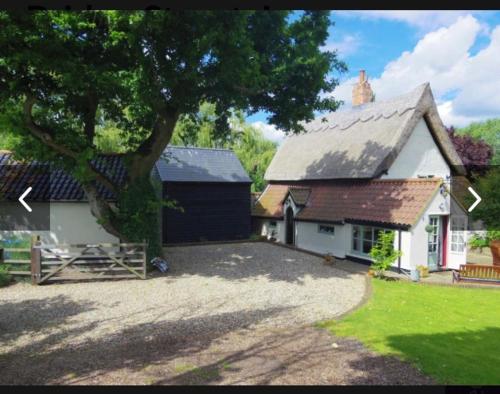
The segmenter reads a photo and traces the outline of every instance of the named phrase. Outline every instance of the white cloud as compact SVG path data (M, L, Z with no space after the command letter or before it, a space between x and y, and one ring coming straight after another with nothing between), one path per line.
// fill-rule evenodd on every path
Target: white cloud
M500 78L497 73L500 68L500 25L490 31L490 44L472 57L470 51L477 38L484 30L480 23L472 15L460 16L450 27L443 27L428 33L418 42L413 50L404 52L396 59L388 63L378 78L370 79L370 83L377 99L386 99L410 91L422 83L430 82L433 93L439 105L439 109L445 123L461 126L469 122L500 115ZM343 82L334 92L334 96L345 101L345 107L350 107L352 87L357 78L352 78Z
M267 124L261 121L256 121L250 124L257 129L262 131L263 134L266 138L278 143L282 142L285 136L284 132L278 129L273 125Z
M444 125L449 126L462 127L467 125L473 122L480 121L482 117L469 116L465 116L457 113L452 101L448 100L438 105L438 111L442 120Z
M422 32L426 32L444 26L448 26L456 21L459 17L470 13L470 11L460 11L456 10L450 11L445 11L401 10L376 10L370 11L339 11L340 14L349 16L375 20L380 19L403 22L417 28Z
M339 55L342 57L348 56L358 51L361 43L360 35L345 34L340 40L336 40L330 41L321 49L325 51L330 51L337 50Z

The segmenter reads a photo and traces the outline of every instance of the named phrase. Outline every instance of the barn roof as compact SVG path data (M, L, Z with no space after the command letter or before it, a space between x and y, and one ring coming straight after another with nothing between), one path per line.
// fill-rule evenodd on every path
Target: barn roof
M265 174L265 179L269 181L288 181L330 179L368 179L377 177L392 164L411 134L418 121L424 117L435 140L445 159L459 173L463 172L462 163L441 121L429 84L425 83L407 94L384 101L378 101L357 106L348 111L336 112L321 116L304 125L306 132L287 137L280 146Z
M303 208L296 216L296 220L328 222L359 221L412 227L419 218L438 191L443 181L440 177L430 179L400 179L335 181L335 183L316 183L308 186L310 192ZM269 184L253 208L252 215L258 217L283 218L283 201L289 191L294 189L296 185L278 184Z
M29 201L87 201L84 191L78 181L72 176L66 172L60 169L54 169L47 164L35 161L29 162L25 162L15 161L12 157L12 153L7 151L0 151L0 197L9 201L16 201L29 185L33 188L29 196ZM122 181L126 175L126 170L120 156L116 155L104 155L94 159L94 165L102 172L106 173L112 179L118 182ZM116 196L101 184L98 184L98 191L100 195L109 200L115 200Z
M187 147L169 146L165 151L161 159L157 161L156 166L157 173L162 181L173 182L222 182L245 183L251 183L251 180L237 157L233 151L226 149L216 149Z

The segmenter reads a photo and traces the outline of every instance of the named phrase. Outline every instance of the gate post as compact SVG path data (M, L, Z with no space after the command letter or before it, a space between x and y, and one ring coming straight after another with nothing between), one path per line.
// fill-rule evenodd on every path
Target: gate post
M31 240L31 271L32 285L36 285L39 283L41 276L41 249L33 247L41 245L40 240L40 236L34 235Z
M147 242L145 238L143 241L143 279L146 279L147 271Z

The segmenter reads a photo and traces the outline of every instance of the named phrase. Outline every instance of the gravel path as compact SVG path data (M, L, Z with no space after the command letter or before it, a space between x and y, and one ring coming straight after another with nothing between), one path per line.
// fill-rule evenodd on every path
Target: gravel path
M242 362L234 359L235 355L273 341L282 340L293 333L298 343L301 335L293 330L304 330L303 340L307 340L307 331L323 333L323 341L313 340L318 344L332 341L327 331L303 327L316 321L341 315L360 302L365 292L365 276L323 265L321 258L265 243L243 243L205 246L172 247L165 251L171 266L169 275L154 275L153 279L91 283L57 284L35 287L28 284L17 284L0 290L0 383L36 384L59 383L125 383L129 384L174 383L185 378L188 382L223 383L232 381L221 378L220 368L229 374L228 366L219 360L230 357L228 364ZM218 378L213 382L211 373L199 368L200 364L213 363L218 366ZM255 361L255 368L274 371L273 356L267 355L270 364L266 367ZM259 377L234 377L247 382L259 382ZM331 382L346 382L337 376ZM340 367L338 373L346 375ZM295 344L288 351L293 353Z

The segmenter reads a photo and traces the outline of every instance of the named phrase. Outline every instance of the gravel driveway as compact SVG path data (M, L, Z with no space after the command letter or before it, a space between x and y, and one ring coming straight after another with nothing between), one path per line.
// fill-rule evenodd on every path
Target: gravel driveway
M308 383L301 366L295 375L290 370L312 357L332 358L332 362L324 364L332 368L344 359L343 365L328 374L320 368L316 370L319 375L307 374L312 383L372 383L382 378L379 370L366 367L375 356L365 350L361 351L341 345L340 351L331 347L332 336L325 331L304 326L322 319L334 317L346 312L361 301L365 291L365 276L323 265L320 258L266 243L243 243L200 246L172 247L165 251L172 270L168 275L156 275L145 281L140 280L46 285L37 287L26 284L17 284L0 290L0 384L76 384L227 383L274 383L278 382L291 383ZM404 366L418 384L426 380L408 366ZM278 355L272 348L281 349L282 356ZM386 383L398 383L390 378ZM339 340L340 344L352 342Z

